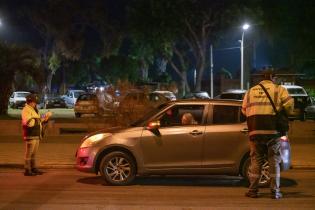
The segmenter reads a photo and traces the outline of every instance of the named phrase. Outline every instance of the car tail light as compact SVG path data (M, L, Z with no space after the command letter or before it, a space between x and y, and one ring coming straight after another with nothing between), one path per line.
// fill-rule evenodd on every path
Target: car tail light
M288 136L281 136L280 139L282 142L288 142L289 140Z

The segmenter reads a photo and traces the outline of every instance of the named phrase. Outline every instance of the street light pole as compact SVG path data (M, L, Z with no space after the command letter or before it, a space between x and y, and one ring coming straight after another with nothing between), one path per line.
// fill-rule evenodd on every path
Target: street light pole
M241 43L241 76L240 81L241 79L241 86L240 84L242 91L244 88L244 38L245 30L246 30L251 26L248 24L244 24L242 28L243 28Z
M211 43L210 48L210 97L213 98L213 47Z

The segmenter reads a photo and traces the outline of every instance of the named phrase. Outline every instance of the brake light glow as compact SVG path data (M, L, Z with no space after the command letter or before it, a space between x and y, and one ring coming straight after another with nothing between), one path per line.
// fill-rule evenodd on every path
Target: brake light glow
M288 136L282 136L280 137L281 141L286 142L288 142L289 141Z

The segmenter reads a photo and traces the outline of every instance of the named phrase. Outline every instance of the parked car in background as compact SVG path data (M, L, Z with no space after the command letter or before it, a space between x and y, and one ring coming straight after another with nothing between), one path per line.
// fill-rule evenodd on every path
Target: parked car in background
M305 109L305 119L311 119L315 120L315 99L311 97L309 97L309 100L308 105Z
M92 93L84 93L77 97L77 99L74 108L75 117L81 117L82 114L88 114L99 115L100 113L99 105L99 101L96 94Z
M83 90L68 90L65 95L62 96L62 97L65 101L68 108L73 108L75 104L77 99L81 94L85 93L85 91Z
M192 92L187 94L182 98L186 99L210 99L210 98L209 94L205 91L195 91L197 92Z
M294 119L299 118L297 119L304 120L305 120L306 115L305 114L305 110L308 105L310 105L310 98L304 88L300 86L294 85L283 85L288 91L289 95L294 99L294 112L296 113ZM290 118L292 118L291 116ZM297 116L299 117L296 117Z
M12 93L9 99L9 107L14 108L18 108L23 107L26 102L26 96L30 94L30 92L24 91L16 91Z
M223 92L219 95L214 98L216 99L228 99L243 100L245 94L247 90L237 89L229 89Z
M140 118L147 112L156 107L170 100L162 94L153 92L149 93L139 90L132 90L127 93L121 100L117 109L118 113L120 113L124 118L125 116L126 121L133 121Z
M176 100L176 97L174 93L170 91L165 91L157 90L152 93L155 93L162 94L163 95L170 100Z
M45 94L45 95L41 97L39 105L39 107L44 109L55 108L67 108L67 106L64 99L60 95L56 94Z
M137 175L240 175L248 179L250 163L246 118L241 114L241 101L233 100L178 100L165 103L157 107L137 121L133 123L129 127L100 130L85 137L76 153L76 168L82 172L100 173L106 182L113 185L126 185L131 183ZM285 135L281 140L281 155L282 159L281 166L283 170L289 169L291 161L289 140ZM264 185L269 183L270 178L268 162L266 161L262 169L262 174L259 184ZM188 123L183 121L183 116L192 115L193 120Z

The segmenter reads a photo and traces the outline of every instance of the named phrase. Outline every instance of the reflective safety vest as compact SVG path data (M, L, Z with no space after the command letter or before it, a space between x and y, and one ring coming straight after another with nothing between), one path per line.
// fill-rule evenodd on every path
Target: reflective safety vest
M33 139L41 139L42 137L42 124L40 116L37 110L34 109L34 108L27 104L25 104L25 106L23 109L21 114L23 131L23 136L24 140Z
M247 122L249 133L250 138L261 135L276 135L278 132L275 125L275 113L271 104L267 96L262 88L258 84L246 92L243 100L242 109L243 114L247 116ZM285 109L287 113L290 113L294 106L294 101L292 97L291 98L287 90L287 89L280 85L275 85L272 81L268 80L264 80L260 82L265 88L268 92L276 107L277 111Z

